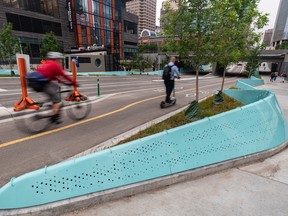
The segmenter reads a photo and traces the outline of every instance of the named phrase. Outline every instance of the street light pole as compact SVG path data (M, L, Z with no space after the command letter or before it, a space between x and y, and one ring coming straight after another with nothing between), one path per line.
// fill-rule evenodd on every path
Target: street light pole
M21 39L19 38L20 51L22 55L23 53L22 44L21 43Z
M118 72L119 68L119 51L120 53L119 48L119 43L117 43L116 46L116 69Z

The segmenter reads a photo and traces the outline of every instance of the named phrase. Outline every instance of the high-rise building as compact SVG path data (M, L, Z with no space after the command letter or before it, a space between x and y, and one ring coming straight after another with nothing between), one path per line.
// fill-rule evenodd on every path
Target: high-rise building
M124 53L125 45L127 45L131 51L131 46L133 46L135 51L137 48L137 31L134 30L138 27L137 16L130 13L126 12L125 8L126 0L79 0L75 1L71 0L65 0L71 4L72 14L70 21L73 23L69 25L74 32L75 33L76 43L78 47L85 46L90 46L94 44L106 47L113 53L119 53L119 58L124 59ZM128 45L127 43L128 38L130 43ZM126 44L123 43L126 39ZM128 52L127 47L126 52Z
M162 2L162 5L160 13L160 27L162 30L163 25L165 22L165 18L164 18L167 12L165 9L166 9L165 7L169 2L170 10L177 10L178 8L178 6L176 2L172 0L166 0Z
M279 6L275 24L272 39L273 45L275 46L285 40L288 40L288 1L286 0L281 0Z
M13 23L13 33L18 37L22 45L27 48L32 60L35 59L39 62L40 56L40 41L43 37L45 33L52 31L56 36L59 45L63 47L63 51L70 51L72 46L80 49L87 49L87 47L95 45L103 47L107 49L109 53L118 55L118 59L123 59L127 56L130 56L137 51L138 33L137 34L138 22L138 17L126 11L126 0L120 0L57 0L2 0L0 3L0 26L7 22Z
M138 32L139 36L141 31L142 32L145 29L155 31L156 13L156 0L144 0L146 1L140 0L127 0L126 3L126 7L128 11L135 14L139 17L139 23Z
M267 47L271 45L271 42L274 29L270 29L266 30L264 35L263 42L261 42L267 46Z
M68 50L71 46L75 46L75 40L73 32L69 32L67 26L68 22L67 15L67 11L65 1L49 0L38 0L33 1L25 0L4 0L0 2L0 28L4 23L8 22L12 23L13 27L13 31L14 35L18 37L22 45L24 51L30 55L32 63L39 63L40 59L40 41L43 37L46 32L53 32L57 39L58 43L64 50Z

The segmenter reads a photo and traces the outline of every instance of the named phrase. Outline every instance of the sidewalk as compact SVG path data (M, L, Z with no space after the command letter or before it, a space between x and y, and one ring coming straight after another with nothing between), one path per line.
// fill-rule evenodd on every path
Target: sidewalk
M136 195L116 201L95 206L75 212L65 214L65 216L93 216L136 216L183 216L187 215L192 216L215 216L238 216L242 215L249 216L288 216L288 149L262 162L246 166L235 168L199 179L169 186L165 188ZM266 84L258 89L267 89L275 92L280 105L288 119L288 83L273 82L269 83L269 77L264 77Z
M10 113L12 112L12 108L10 109L5 108L5 107L0 104L0 120L9 118L10 116L11 118L11 114Z

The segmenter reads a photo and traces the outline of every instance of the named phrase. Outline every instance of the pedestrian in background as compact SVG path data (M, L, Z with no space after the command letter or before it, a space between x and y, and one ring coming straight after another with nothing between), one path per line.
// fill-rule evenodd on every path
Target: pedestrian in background
M281 75L282 79L283 84L284 83L286 79L287 76L285 72L284 71Z
M275 72L271 72L270 77L270 82L273 82L275 76Z
M275 82L278 76L278 72L275 72L274 79Z

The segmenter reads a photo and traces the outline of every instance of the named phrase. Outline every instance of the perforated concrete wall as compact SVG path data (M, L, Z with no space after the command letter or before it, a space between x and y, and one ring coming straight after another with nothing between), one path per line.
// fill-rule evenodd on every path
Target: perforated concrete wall
M23 175L13 180L0 189L0 209L20 208L39 205L82 195L126 185L201 167L263 151L273 148L283 143L287 138L287 128L285 119L274 95L268 91L253 90L255 103L250 100L248 105L237 109L167 131L122 145L73 160L61 163ZM239 94L247 95L247 91L234 90Z
M246 105L253 103L256 101L258 101L267 97L272 93L268 91L260 91L255 89L251 90L244 90L240 89L242 90L225 90L224 93L233 98L241 102Z

